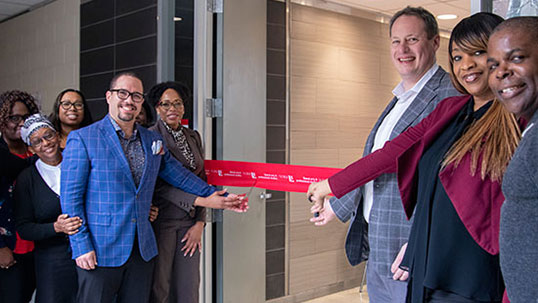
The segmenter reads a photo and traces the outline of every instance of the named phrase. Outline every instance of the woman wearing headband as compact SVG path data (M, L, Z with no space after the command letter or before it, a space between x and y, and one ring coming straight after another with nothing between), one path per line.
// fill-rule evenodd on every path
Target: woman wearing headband
M14 193L16 226L21 238L34 241L35 245L34 255L37 287L36 302L76 303L77 281L75 263L71 258L68 235L76 233L81 225L81 219L77 217L69 217L61 211L59 198L60 190L60 170L62 159L60 148L60 140L57 132L47 118L40 114L34 114L26 119L21 129L21 138L39 158L36 163L23 171L17 179Z

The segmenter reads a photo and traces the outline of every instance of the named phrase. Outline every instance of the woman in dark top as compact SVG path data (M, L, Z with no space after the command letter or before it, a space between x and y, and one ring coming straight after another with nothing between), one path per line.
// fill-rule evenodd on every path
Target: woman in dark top
M88 125L91 123L91 115L85 98L81 91L69 88L59 93L53 105L52 114L48 117L57 131L60 141L60 149L65 148L67 137L71 130L75 130Z
M499 263L499 246L498 242L500 209L504 199L500 190L500 181L508 163L519 141L520 133L514 116L508 113L494 97L487 83L487 40L494 28L503 21L500 17L487 13L480 13L464 19L453 29L449 44L449 58L453 83L458 90L468 95L444 99L432 113L416 126L409 129L374 153L352 164L327 180L311 185L308 192L310 198L320 202L331 191L338 197L384 173L396 172L404 209L408 217L415 213L409 241L402 261L403 250L392 267L409 270L407 302L501 302L504 288Z
M154 224L154 228L158 244L159 254L156 261L154 278L150 302L167 302L198 303L200 275L199 270L202 232L205 224L205 208L196 206L185 208L186 204L191 206L198 197L176 189L159 179L154 194L153 204L159 207L159 214ZM198 132L184 127L180 124L184 114L184 104L189 98L188 89L181 84L174 82L167 82L153 86L148 95L149 103L153 105L158 115L158 119L155 125L149 129L159 132L171 154L187 168L203 180L207 179L204 168L204 154L201 138Z
M13 214L13 204L12 195L13 178L9 178L2 181L2 190L5 199L0 206L0 264L7 265L0 269L0 303L6 302L13 303L26 302L30 301L35 288L34 258L33 253L34 246L32 242L21 239L15 229ZM26 118L30 115L38 112L38 108L33 97L26 92L14 90L4 92L0 96L0 138L0 148L13 156L31 161L31 154L26 144L20 139L20 130ZM3 172L2 175L14 173L15 172ZM3 165L0 169L5 170Z
M76 233L81 225L81 220L77 217L70 218L61 212L59 196L60 178L60 168L62 157L59 148L59 138L51 123L42 114L36 114L27 118L21 130L21 137L39 158L37 162L23 171L17 179L14 193L16 226L21 238L34 241L35 245L34 255L37 285L36 302L76 303L77 283L75 263L71 258L68 235Z

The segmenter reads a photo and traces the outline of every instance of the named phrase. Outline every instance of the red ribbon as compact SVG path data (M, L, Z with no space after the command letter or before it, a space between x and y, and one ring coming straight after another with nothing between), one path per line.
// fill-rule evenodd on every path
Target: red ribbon
M320 181L327 178L340 171L342 169L309 166L291 165L263 163L234 161L210 160L205 160L205 168L209 184L221 186L254 187L268 189L277 191L300 192L306 192L311 183Z

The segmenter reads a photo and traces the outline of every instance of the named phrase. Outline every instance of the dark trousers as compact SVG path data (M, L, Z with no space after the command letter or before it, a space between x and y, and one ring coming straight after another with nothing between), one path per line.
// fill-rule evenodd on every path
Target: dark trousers
M78 285L77 281L76 262L72 260L68 242L44 248L38 248L34 251L35 257L35 265L37 285L36 296L36 303L75 303Z
M448 292L441 290L436 290L426 289L426 302L431 303L485 303L487 302L474 300L466 298L454 293ZM486 303L501 303L501 301L492 301Z
M118 267L97 267L96 269L88 271L77 267L78 283L79 285L77 297L77 302L82 303L125 303L147 303L149 299L154 265L154 259L147 262L142 259L139 250L138 243L136 240L131 253L131 255L126 263Z
M26 303L30 301L34 292L36 284L34 266L34 256L33 252L23 254L14 254L14 257L17 263L8 269L0 269L0 303Z
M180 251L186 243L180 243L182 239L191 226L180 226L179 224L184 223L176 220L163 220L156 223L154 227L158 245L159 254L156 259L154 277L151 294L150 303L199 303L200 265L200 254L198 250L191 256L183 256L184 252Z

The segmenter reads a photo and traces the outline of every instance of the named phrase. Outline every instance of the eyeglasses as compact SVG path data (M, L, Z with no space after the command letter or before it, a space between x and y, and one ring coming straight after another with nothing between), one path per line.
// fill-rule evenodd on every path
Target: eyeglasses
M51 140L55 139L55 133L51 131L47 131L43 136L39 138L35 138L30 140L30 145L35 148L39 148L42 144L43 140L45 140L48 142L53 141Z
M20 115L16 114L18 115L11 115L6 118L11 122L16 124L21 122L22 121L26 120L30 115L31 114Z
M168 102L162 102L157 105L161 107L165 110L169 110L173 105L174 108L179 110L180 108L184 107L184 106L183 102L179 101L181 102L172 102L174 103Z
M139 92L129 92L128 90L122 89L109 89L110 92L116 92L118 96L121 100L125 100L129 98L130 95L133 102L139 103L143 102L144 98L144 94L143 94Z
M62 101L61 100L60 105L64 110L68 110L72 107L73 107L77 110L79 110L83 109L84 105L82 102L74 102L66 101Z

